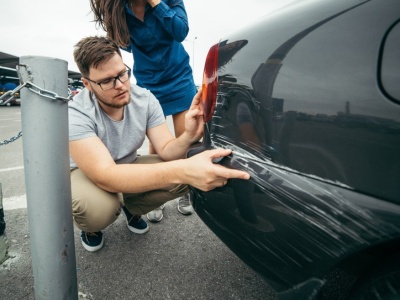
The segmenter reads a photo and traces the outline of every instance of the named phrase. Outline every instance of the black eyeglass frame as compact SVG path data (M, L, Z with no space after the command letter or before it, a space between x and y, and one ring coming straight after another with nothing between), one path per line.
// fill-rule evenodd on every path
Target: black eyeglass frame
M94 83L100 87L103 91L109 90L115 88L116 82L116 80L118 80L122 83L123 83L129 80L131 76L131 68L130 68L125 64L124 64L127 69L126 68L125 72L128 72L128 80L127 80L123 82L120 78L120 77L125 74L120 74L114 77L112 77L105 79L101 82L97 82L90 79L86 77L83 78L87 79L90 82ZM107 80L111 80L114 79L113 84L113 86L107 89L102 89L104 88L100 85L102 84Z

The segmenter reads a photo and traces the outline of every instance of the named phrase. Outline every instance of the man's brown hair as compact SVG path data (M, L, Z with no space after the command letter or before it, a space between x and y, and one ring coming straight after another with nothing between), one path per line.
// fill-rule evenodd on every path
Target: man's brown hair
M121 52L118 46L114 42L109 39L105 37L97 36L92 36L90 37L86 37L80 40L75 46L74 53L74 59L83 77L88 77L89 73L90 67L97 68L101 64L106 62L110 59L117 53L121 58Z

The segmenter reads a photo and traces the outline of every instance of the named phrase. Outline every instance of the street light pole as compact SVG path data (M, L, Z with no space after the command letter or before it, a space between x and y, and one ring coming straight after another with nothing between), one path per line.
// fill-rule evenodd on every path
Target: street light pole
M183 41L191 42L192 44L192 72L194 75L195 71L195 56L194 58L195 54L195 42L197 38L198 37L194 37L194 39L192 40L186 39Z
M195 47L194 47L196 39L198 38L196 36L193 41L193 48L192 50L193 54L192 61L193 67L193 71L191 72L195 73Z

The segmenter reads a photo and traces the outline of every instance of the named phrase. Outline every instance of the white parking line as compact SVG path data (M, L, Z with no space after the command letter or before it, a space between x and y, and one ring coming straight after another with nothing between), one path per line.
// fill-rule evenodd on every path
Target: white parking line
M6 210L11 210L18 209L27 208L26 194L3 199L3 209Z
M24 166L17 166L19 167L8 168L0 169L0 173L3 172L13 171L18 170L24 169Z

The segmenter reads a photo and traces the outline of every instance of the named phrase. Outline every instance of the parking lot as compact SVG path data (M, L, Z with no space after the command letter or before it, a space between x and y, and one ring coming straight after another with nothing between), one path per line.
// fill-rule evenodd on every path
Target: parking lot
M267 284L256 274L240 261L202 222L195 214L187 217L178 213L175 202L170 202L165 207L163 220L157 224L150 223L150 231L141 237L130 232L121 218L104 231L105 239L105 247L99 252L89 253L80 245L80 232L75 228L75 243L79 298L94 299L248 299L275 299ZM22 149L23 137L6 145L0 146L0 181L3 191L3 205L5 210L6 232L10 245L9 254L10 258L0 266L0 299L34 299L34 280L32 276L29 237L24 180L23 157ZM21 106L0 107L0 142L17 135L21 128ZM141 151L147 152L146 144Z

